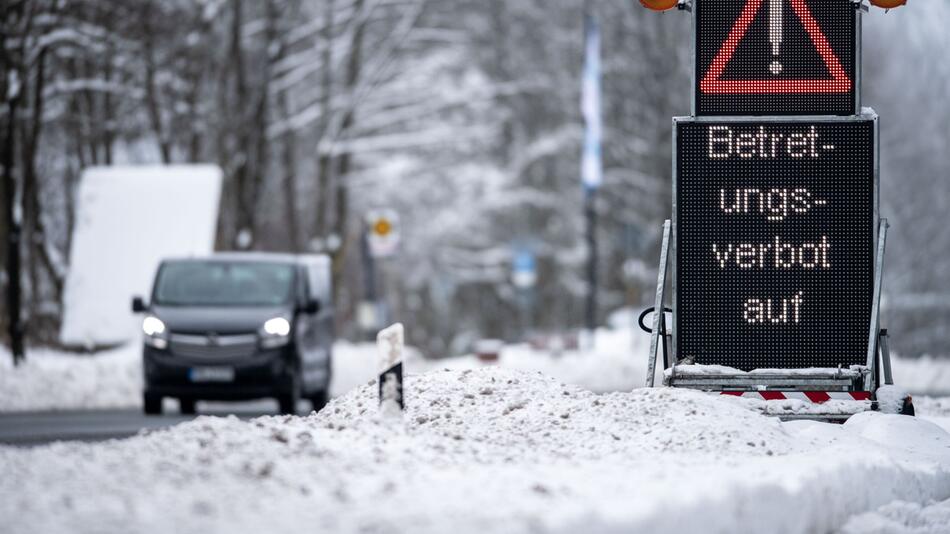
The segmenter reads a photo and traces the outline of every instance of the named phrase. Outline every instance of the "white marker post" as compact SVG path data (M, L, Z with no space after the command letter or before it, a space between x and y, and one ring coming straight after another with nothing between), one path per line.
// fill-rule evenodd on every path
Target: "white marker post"
M403 363L404 341L404 328L401 323L397 323L377 333L377 344L380 356L379 365L379 399L381 412L385 414L391 413L400 414L405 408L403 392Z

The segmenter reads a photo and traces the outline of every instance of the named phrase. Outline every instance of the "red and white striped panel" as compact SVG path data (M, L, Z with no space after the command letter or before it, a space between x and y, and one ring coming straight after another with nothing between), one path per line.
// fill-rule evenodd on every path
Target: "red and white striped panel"
M820 404L832 400L866 401L870 400L870 393L861 391L853 392L830 392L818 391L796 392L766 391L749 392L747 391L722 391L722 395L738 396L756 398L767 400L778 400L795 399Z

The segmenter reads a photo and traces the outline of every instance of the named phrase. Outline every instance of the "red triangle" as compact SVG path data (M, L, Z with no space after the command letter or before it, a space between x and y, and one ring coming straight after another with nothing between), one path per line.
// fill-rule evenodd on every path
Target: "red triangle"
M832 77L828 80L722 80L721 76L762 5L764 0L748 0L739 17L721 48L713 60L706 74L700 83L700 90L705 94L791 94L814 93L846 93L852 89L852 82L846 73L804 0L790 0L794 11L805 29Z

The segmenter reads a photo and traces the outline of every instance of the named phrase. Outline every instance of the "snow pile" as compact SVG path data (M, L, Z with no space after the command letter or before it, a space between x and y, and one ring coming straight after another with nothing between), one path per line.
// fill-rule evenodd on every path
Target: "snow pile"
M465 356L427 362L426 369L446 368L456 370L481 368L494 365L526 371L537 371L567 383L573 384L598 393L618 391L628 391L645 385L650 338L648 334L628 329L601 329L595 330L593 350L571 350L556 354L550 351L536 350L527 345L507 345L502 349L497 363L482 362L474 356ZM656 379L658 385L662 380L661 372L662 362L658 361Z
M379 353L376 343L353 343L345 341L338 341L333 348L333 368L330 394L334 397L340 396L358 387L366 384L376 379L379 372ZM404 365L410 369L427 369L430 365L422 357L418 351L409 347L404 347Z
M878 402L879 410L884 413L899 414L903 409L905 400L909 395L902 387L894 385L884 385L875 390L875 396Z
M539 454L560 457L600 459L607 455L638 451L650 453L680 453L769 455L789 452L792 448L778 421L761 417L749 411L714 402L706 394L669 389L640 389L630 393L595 394L541 374L500 368L486 368L480 370L442 371L410 376L407 382L407 431L439 436L466 443L465 449L480 461L507 460ZM372 415L376 409L376 386L366 386L333 402L330 408L316 417L329 428L345 428ZM678 428L682 431L674 437L672 428Z
M589 351L569 350L556 354L552 351L536 350L525 344L506 345L501 349L498 362L483 362L473 355L439 359L426 359L416 350L406 346L405 362L408 370L419 372L447 369L456 370L469 370L496 367L539 372L562 381L599 393L631 390L645 385L649 335L628 329L598 329L595 333L593 349ZM378 355L375 345L338 342L334 347L334 372L331 393L336 397L377 377L378 370ZM656 384L661 383L661 375L658 369Z
M9 351L0 346L0 412L138 407L141 401L143 379L140 344L130 344L118 348L91 354L64 353L59 351L46 349L29 349L25 362L14 368Z
M950 500L926 505L898 501L884 506L875 511L862 514L851 519L840 532L840 534L945 534L950 528Z
M0 521L9 532L270 532L307 530L317 532L735 532L739 531L830 532L843 527L850 517L895 501L926 502L950 499L950 435L921 419L866 413L841 426L809 422L780 423L713 395L663 388L597 395L539 374L496 367L471 371L443 371L407 377L407 414L401 422L378 418L375 385L362 386L308 417L265 417L246 422L233 418L203 417L168 430L101 444L61 443L32 449L0 448Z
M813 415L851 415L872 409L872 401L858 401L833 399L819 404L804 400L791 398L767 401L760 398L723 395L725 401L734 403L748 409L767 415L783 417Z

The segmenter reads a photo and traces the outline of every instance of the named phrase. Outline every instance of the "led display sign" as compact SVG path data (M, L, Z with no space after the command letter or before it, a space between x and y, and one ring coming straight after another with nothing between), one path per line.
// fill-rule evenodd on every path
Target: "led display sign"
M696 44L695 114L727 116L750 115L853 115L857 113L856 92L856 38L858 15L856 4L850 0L694 0Z
M676 120L675 235L675 325L677 357L701 364L717 364L741 369L831 367L865 363L871 310L876 194L875 150L876 116L809 120L683 119Z

